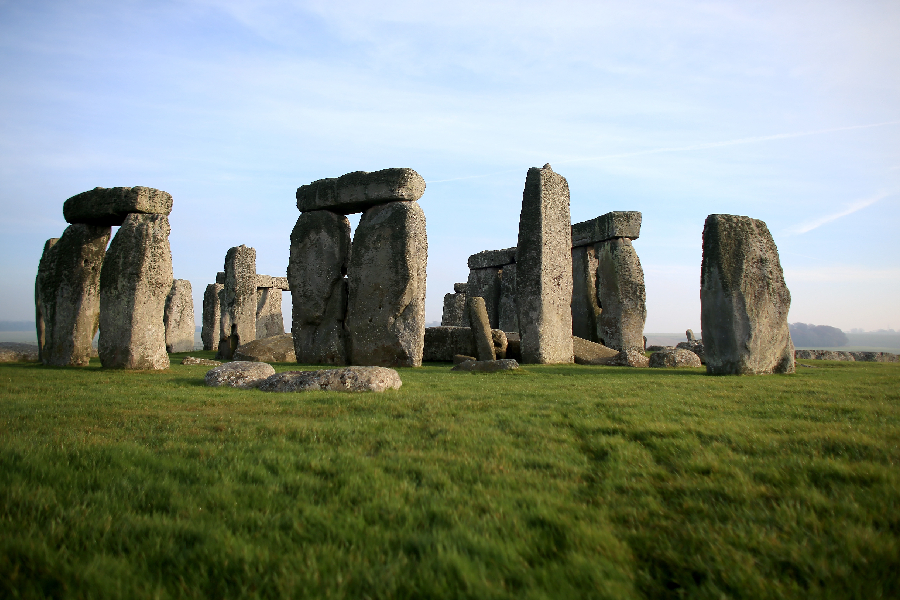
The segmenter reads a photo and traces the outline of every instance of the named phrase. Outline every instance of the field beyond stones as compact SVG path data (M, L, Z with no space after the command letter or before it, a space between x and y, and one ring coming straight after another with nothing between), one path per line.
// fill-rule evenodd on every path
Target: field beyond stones
M279 394L204 387L205 367L183 367L177 354L168 372L103 371L95 358L87 369L0 363L0 596L13 597L652 598L889 598L900 591L900 364L807 361L791 376L707 377L701 369L670 370L575 366L525 366L518 371L493 374L451 373L447 364L400 370L403 389L379 394L304 393ZM298 369L284 363L276 371Z

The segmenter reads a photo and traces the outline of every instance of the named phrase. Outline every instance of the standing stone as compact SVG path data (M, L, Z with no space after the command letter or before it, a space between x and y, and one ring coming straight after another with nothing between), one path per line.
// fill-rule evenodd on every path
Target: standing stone
M347 281L345 277L349 266L351 247L351 229L347 217L325 210L301 213L291 234L290 256L287 275L292 297L292 332L297 363L348 365L347 331L345 326L347 307Z
M201 336L204 351L210 351L216 349L219 338L219 333L221 309L219 297L221 291L225 289L223 284L212 283L208 285L204 293Z
M39 276L40 296L44 321L44 344L42 358L43 364L61 366L85 366L89 364L92 340L97 330L99 313L101 307L100 290L101 271L111 231L109 226L75 224L69 226L55 244L49 246L42 260L42 272Z
M151 214L129 214L111 242L100 277L100 322L99 355L105 368L146 369L165 369L169 367L164 320L165 303L173 282L172 260L168 237L170 232L169 220L165 215Z
M569 189L565 178L555 173L548 164L541 168L529 168L524 188L516 260L516 283L522 358L525 363L573 363L572 320L571 306L572 287L571 228L569 206Z
M230 312L224 308L226 305L226 292L224 284L218 284L221 286L218 292L218 296L220 312L216 340L217 358L227 360L231 360L235 351L238 346L236 338L236 335L232 335L232 321Z
M254 248L242 245L228 249L225 261L225 301L222 305L221 310L228 313L230 322L230 331L224 332L226 336L220 337L218 356L227 359L231 358L233 351L237 346L252 341L256 338L256 312L257 306L256 287L256 252Z
M599 321L601 342L608 347L622 351L633 350L643 352L643 330L646 317L646 296L643 272L639 258L629 238L615 238L597 245L598 276L597 281L599 303L602 308Z
M35 282L35 303L36 329L38 345L38 361L43 361L43 349L46 341L45 334L44 308L41 298L41 287L43 279L45 278L49 268L50 249L55 245L59 238L51 238L46 241L44 247L39 263L38 270Z
M284 335L284 325L282 311L282 289L274 287L257 287L256 338L259 339L276 336Z
M599 327L601 311L597 293L597 277L598 263L594 245L573 247L571 251L572 258L573 292L571 309L572 315L573 335L599 344L601 338Z
M354 237L348 274L349 286L349 304L347 314L347 325L349 330L351 364L381 366L421 366L424 345L427 244L425 215L417 202L395 202L370 208L362 215Z
M487 268L476 268L470 269L468 280L468 297L480 297L484 298L487 312L491 327L497 328L499 323L499 304L501 289L501 269L498 267L489 267Z
M467 294L463 293L447 293L444 297L441 326L467 327L469 323L467 318L466 305Z
M477 356L478 360L483 361L496 359L491 333L491 328L489 324L484 299L480 297L469 297L467 301L467 305L471 327L475 339Z
M501 277L500 296L498 306L498 329L507 332L514 333L519 331L518 314L518 310L516 302L516 264L506 264L501 271Z
M694 333L691 329L687 329L685 333L688 342L692 342L696 340L695 334Z
M776 246L765 222L744 216L714 214L707 217L703 233L703 254L701 272L701 322L704 357L708 374L750 374L791 373L795 371L794 351L787 320L791 297L785 282Z
M175 279L165 301L164 317L166 353L189 352L193 350L194 344L195 324L191 284L188 280L180 279Z

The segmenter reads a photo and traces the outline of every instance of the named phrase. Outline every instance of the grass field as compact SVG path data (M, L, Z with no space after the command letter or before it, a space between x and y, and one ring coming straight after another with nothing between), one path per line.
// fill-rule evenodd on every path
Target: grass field
M95 360L85 369L60 369L28 364L0 364L0 597L659 598L892 598L900 593L900 364L814 362L790 376L706 377L702 371L569 366L527 366L515 372L492 374L451 373L446 364L401 370L403 389L382 394L278 394L203 387L205 368L174 365L166 372L104 371Z

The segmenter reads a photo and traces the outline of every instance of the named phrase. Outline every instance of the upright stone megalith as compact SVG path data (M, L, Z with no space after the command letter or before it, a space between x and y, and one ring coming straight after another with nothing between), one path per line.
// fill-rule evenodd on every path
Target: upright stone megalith
M621 351L634 350L643 353L643 330L646 317L646 296L643 272L640 261L629 238L618 237L597 245L598 255L597 287L599 300L602 311L599 317L600 338L602 343L608 347Z
M529 168L524 188L516 260L516 283L522 358L524 363L573 363L572 318L571 311L572 289L571 227L569 205L569 191L567 181L547 164L542 168Z
M351 364L382 366L421 366L424 345L427 242L425 215L418 203L413 201L396 201L369 208L362 216L355 233L348 273L349 291L347 321L350 338Z
M99 314L101 308L100 287L101 272L111 231L109 226L75 224L68 226L56 244L47 248L39 275L40 297L44 322L44 346L41 354L43 364L61 366L85 366L89 363L92 340L97 330Z
M262 339L275 336L284 335L284 324L282 310L282 289L275 287L257 287L256 334L256 339Z
M45 242L43 251L39 263L38 270L35 282L35 320L38 345L38 360L43 361L43 350L46 341L45 332L44 308L41 298L41 290L42 282L48 273L50 258L50 249L55 245L59 238L50 238Z
M712 375L790 373L795 371L794 351L787 320L791 297L784 280L776 245L765 223L745 216L714 214L707 217L703 233L703 254L701 272L701 327L707 373Z
M172 259L169 242L170 225L167 216L160 214L133 214L128 215L110 244L100 277L100 324L99 353L103 367L142 370L169 368L164 321L165 302L173 283Z
M190 281L182 279L175 279L165 301L164 316L164 321L166 341L166 352L171 353L192 351L194 347L194 340L195 326L192 291Z
M218 344L220 327L221 309L219 294L224 288L223 284L214 283L208 284L204 293L202 319L201 339L203 344L203 349L207 351L216 350Z
M600 343L600 320L601 310L598 297L597 286L597 279L598 263L595 247L591 245L572 247L573 291L571 310L573 323L573 336L596 343Z
M256 252L254 248L242 245L230 248L226 254L224 269L225 275L224 292L225 300L221 307L223 315L227 312L227 318L230 323L230 328L222 328L217 357L230 359L235 348L256 339L257 285L256 262Z
M349 221L345 216L324 210L301 213L292 232L288 273L292 304L292 332L297 363L348 365L347 331L345 326L348 288L346 277L349 265L351 246L351 230Z

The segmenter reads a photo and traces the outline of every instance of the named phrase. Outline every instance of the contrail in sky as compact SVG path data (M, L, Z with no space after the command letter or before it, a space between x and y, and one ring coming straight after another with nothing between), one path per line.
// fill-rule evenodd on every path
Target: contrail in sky
M804 234L825 224L856 212L871 205L893 194L884 191L873 196L854 201L843 210L829 215L825 215L802 223L788 230L788 233L795 234Z

